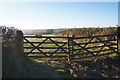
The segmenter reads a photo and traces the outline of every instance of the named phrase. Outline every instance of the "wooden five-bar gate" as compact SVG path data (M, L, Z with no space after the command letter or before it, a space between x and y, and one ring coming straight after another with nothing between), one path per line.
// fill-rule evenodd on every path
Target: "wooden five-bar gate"
M49 58L49 60L61 60L59 59L70 61L75 60L79 60L83 59L96 57L99 56L104 56L102 55L106 56L112 54L110 55L115 54L116 54L118 50L117 49L117 36L116 34L112 34L110 35L101 35L97 36L81 37L73 37L75 36L68 37L64 37L48 36L33 36L27 35L29 36L24 36L24 53L30 57L40 58L41 59L45 58Z

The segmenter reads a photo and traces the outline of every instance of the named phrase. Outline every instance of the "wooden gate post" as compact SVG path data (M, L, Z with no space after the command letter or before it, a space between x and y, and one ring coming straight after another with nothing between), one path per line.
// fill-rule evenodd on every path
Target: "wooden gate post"
M73 55L73 39L74 35L70 36L68 36L68 62L71 63L71 59Z
M68 53L68 59L67 57L69 64L70 62L70 49L69 44L70 46L70 40L69 35L67 36L68 42L67 40L68 45L67 43Z
M73 47L74 49L74 40L73 42L74 38L74 35L71 36L70 44L70 48L71 60L73 58L74 52Z
M18 31L17 29L15 39L15 43L16 53L22 55L23 55L24 51L23 46L23 35L22 31Z
M117 50L119 56L120 54L120 26L118 26L117 31Z

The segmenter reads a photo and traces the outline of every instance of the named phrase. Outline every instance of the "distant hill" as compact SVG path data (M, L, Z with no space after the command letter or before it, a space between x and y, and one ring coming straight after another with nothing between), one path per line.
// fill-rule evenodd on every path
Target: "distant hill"
M117 27L111 27L107 28L75 28L62 31L61 31L58 33L56 34L62 36L73 35L77 37L90 36L103 35L112 34L116 33Z
M60 29L44 29L32 30L23 30L21 31L25 34L30 34L39 35L48 34L59 33L60 31L67 30L67 28L62 28Z
M116 32L117 28L118 27L110 27L106 28L68 28L54 29L45 29L31 30L22 30L24 34L30 34L34 35L32 34L37 35L52 34L62 36L73 35L77 37L88 36L102 35L113 34Z

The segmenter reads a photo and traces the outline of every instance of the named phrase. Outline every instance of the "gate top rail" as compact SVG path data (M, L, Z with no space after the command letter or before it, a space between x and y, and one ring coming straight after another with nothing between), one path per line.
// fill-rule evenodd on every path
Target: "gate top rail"
M102 37L115 36L117 36L117 34L111 34L109 35L102 35L94 36L82 37L76 37L73 39L80 39L87 38L91 38Z
M69 38L78 39L89 38L102 37L115 36L117 36L117 34L110 34L108 35L103 35L93 36L81 37L67 37L55 36L22 36L25 38Z
M71 37L65 37L53 36L24 36L22 37L29 38L73 38Z

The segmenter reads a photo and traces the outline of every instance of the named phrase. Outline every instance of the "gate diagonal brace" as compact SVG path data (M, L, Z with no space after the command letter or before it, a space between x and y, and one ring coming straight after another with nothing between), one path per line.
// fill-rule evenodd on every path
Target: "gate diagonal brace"
M33 50L30 51L29 53L30 53L34 50L36 49L39 50L37 47L38 47L47 40L47 37L46 39L42 41L42 43L40 43L36 46L34 46Z
M86 43L83 47L81 46L83 48L84 48L95 38L93 37L92 39L87 42L87 45ZM80 49L78 53L81 51ZM78 44L79 48L80 46ZM75 41L75 43L76 43L76 42ZM88 51L87 50L87 52L88 52ZM90 52L90 51L89 50L89 52Z
M50 56L51 56L59 50L61 48L59 48L53 52ZM65 46L66 43L64 43L61 47Z
M86 48L84 47L83 47L79 45L78 46L82 48L82 50L88 51L87 52L92 54L94 56L96 55L92 53L88 50L83 48Z
M109 43L109 40L111 40L111 39L113 36L109 37L108 41L107 41L106 43L105 42L103 42L104 46L99 51L101 51L106 46L110 48L109 45L107 45L107 42ZM96 37L97 40L102 41L101 39L99 39L98 37ZM97 55L99 55L100 52L97 52ZM115 38L114 38L115 39ZM104 43L105 43L105 44Z
M103 42L103 44L111 49L116 53L117 53L113 48L106 44L108 43L106 42L107 43ZM96 37L99 41L103 41L97 37ZM110 40L109 38L108 42Z
M48 56L41 50L37 47L38 52L39 51L44 55L48 57L50 56Z
M38 48L40 45L46 41L47 41L48 38L47 38L44 40L35 47L34 50L36 49L42 53L42 54L48 57L46 54L44 54L44 52Z
M46 39L42 41L42 43L40 43L36 46L24 37L24 39L34 47L28 54L29 54L36 49L43 53L44 55L43 51L39 50L38 47L48 39L47 37Z
M80 46L82 50L85 50L89 53L91 53L89 50L85 49L84 48L95 38L93 38L88 42L87 43L84 47L83 45L83 47L75 42L74 43L74 44L79 46L79 48ZM93 56L96 55L92 53L92 54ZM80 49L78 53L81 51Z
M26 40L30 45L31 43L31 46L35 47L29 52L27 53L30 54L36 47L36 46L24 37L23 39Z
M66 54L67 52L62 48L63 46L62 47L60 46L54 41L50 38L48 39L51 40L55 45L59 47L58 49L62 49ZM63 45L65 45L64 43Z

